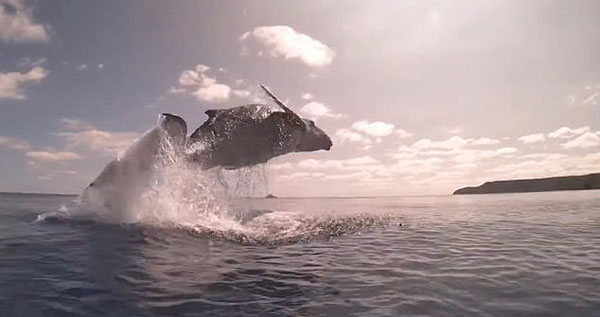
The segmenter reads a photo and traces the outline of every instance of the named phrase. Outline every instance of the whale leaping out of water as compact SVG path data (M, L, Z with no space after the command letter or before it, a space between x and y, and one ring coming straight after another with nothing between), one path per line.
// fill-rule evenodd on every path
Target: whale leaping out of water
M187 146L193 151L192 157L204 169L220 166L228 169L232 169L264 163L270 159L287 153L323 150L329 150L332 145L332 141L326 133L315 125L314 121L302 118L293 111L282 101L269 91L264 85L260 86L275 102L283 111L275 111L271 108L264 105L255 104L226 109L205 111L209 119L189 137Z
M302 118L294 112L262 84L262 88L283 111L277 111L265 105L259 104L254 104L225 109L215 109L207 110L208 119L187 138L187 125L184 119L174 114L164 113L159 116L158 125L170 142L177 149L182 150L187 159L197 164L203 169L218 167L233 169L265 163L270 159L287 153L323 150L329 150L332 145L332 141L326 133L315 125L314 121Z
M137 140L119 157L108 164L100 174L86 188L81 197L92 205L111 210L127 208L132 201L131 197L138 197L151 181L158 156L162 152L171 151L184 161L203 170L219 167L227 169L236 169L264 163L275 157L294 152L329 150L332 146L332 141L326 133L315 125L314 121L302 118L262 84L261 87L279 107L281 111L262 104L254 104L226 109L215 109L207 110L208 119L188 137L187 132L187 125L184 119L174 114L164 113L159 115L157 126L149 130Z

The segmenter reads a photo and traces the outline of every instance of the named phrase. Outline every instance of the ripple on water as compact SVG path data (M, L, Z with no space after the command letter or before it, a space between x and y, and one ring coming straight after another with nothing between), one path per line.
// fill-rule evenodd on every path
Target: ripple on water
M142 316L168 315L347 316L450 315L548 315L593 316L600 313L600 234L600 197L556 194L541 196L506 195L474 198L416 198L404 202L400 199L279 201L263 203L275 205L255 209L265 211L236 218L239 226L225 230L213 227L135 224L108 224L95 220L71 219L56 215L35 223L35 217L50 205L61 206L61 199L40 200L28 213L0 219L0 241L0 316L38 315L49 316L89 315Z

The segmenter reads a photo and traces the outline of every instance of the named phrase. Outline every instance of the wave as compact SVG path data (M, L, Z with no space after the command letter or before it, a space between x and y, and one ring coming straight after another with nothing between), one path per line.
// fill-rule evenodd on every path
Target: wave
M98 224L132 226L148 226L185 231L193 236L237 243L244 245L282 245L319 240L326 240L342 236L360 233L374 229L390 226L403 226L403 219L398 214L390 213L362 213L327 216L320 216L308 215L302 212L295 212L271 210L259 210L253 209L231 213L223 217L216 217L212 215L204 216L200 215L192 221L184 218L180 222L173 218L159 222L155 218L151 221L141 220L137 222L116 222L112 220L108 220L91 211L79 202L74 202L70 207L62 206L60 210L39 215L37 220L49 222L66 222L82 224ZM206 210L198 210L201 215ZM170 215L176 214L167 210Z
M280 212L274 212L256 218L244 225L244 230L217 230L213 228L200 226L189 228L193 234L231 241L246 245L280 245L324 239L328 239L345 235L353 234L376 227L395 225L402 226L401 220L397 215L391 214L380 215L366 214L360 214L349 216L335 216L318 218L305 216L296 213Z

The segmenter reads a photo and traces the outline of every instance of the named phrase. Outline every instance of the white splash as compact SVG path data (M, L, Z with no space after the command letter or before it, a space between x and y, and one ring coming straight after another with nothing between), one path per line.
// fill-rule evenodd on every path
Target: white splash
M241 216L239 210L231 210L232 197L262 196L268 192L267 176L264 166L229 171L216 169L204 171L181 155L182 150L169 142L160 129L154 127L132 145L121 157L111 162L80 196L80 204L74 208L63 208L57 213L43 215L40 220L50 217L72 219L94 219L102 222L121 223L132 223L151 226L183 228L197 234L249 244L271 244L290 243L318 238L326 238L353 232L362 228L388 222L389 218L379 215L348 215L336 217L329 214L317 216L289 210L246 210Z
M204 172L192 162L188 162L178 149L162 134L160 129L156 128L149 131L118 159L110 163L98 178L83 192L81 200L87 208L96 212L99 217L106 221L124 223L137 223L158 226L178 226L193 227L200 226L216 230L228 229L241 230L241 226L228 213L228 199L227 194L221 183L214 179L215 172ZM153 158L149 163L147 160L147 155Z
M214 181L210 174L203 172L198 168L184 161L168 148L160 154L157 161L154 176L150 186L142 194L138 202L132 209L136 222L154 225L171 225L191 227L202 226L217 230L224 229L240 229L240 225L228 213L228 199L219 183Z
M215 169L212 172L211 177L215 178L219 185L223 187L226 195L230 197L265 197L269 192L269 184L265 164L261 164L249 167L243 167L235 170Z

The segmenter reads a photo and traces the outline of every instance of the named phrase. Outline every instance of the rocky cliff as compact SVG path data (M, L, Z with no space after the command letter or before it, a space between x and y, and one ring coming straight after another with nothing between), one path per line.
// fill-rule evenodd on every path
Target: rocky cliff
M574 176L567 176L532 179L510 180L496 181L488 182L476 187L466 187L458 189L453 193L454 195L469 194L509 193L528 192L574 190L600 189L600 173L584 175Z

